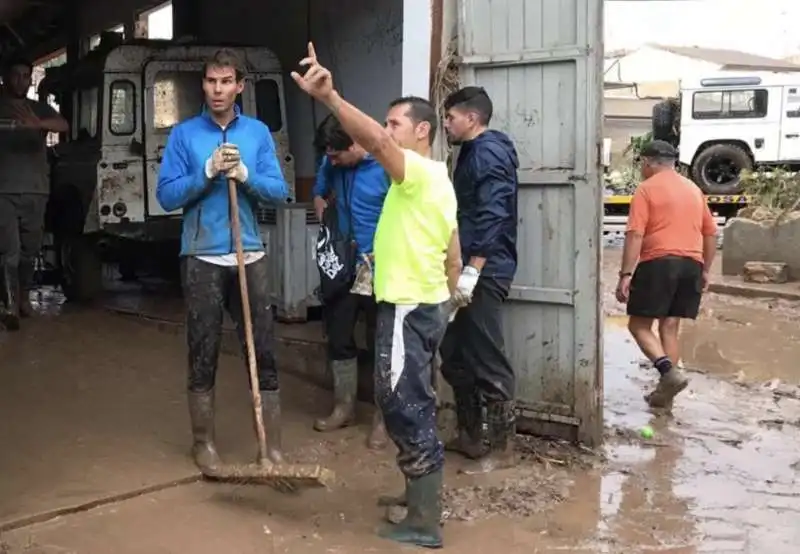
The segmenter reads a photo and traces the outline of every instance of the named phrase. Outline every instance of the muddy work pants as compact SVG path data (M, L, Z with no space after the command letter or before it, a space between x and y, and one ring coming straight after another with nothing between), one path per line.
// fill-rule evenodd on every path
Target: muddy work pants
M190 392L201 393L208 392L214 387L222 334L224 309L231 315L244 351L245 347L244 325L237 267L215 265L192 257L185 257L182 261L183 289L187 315L188 371L188 388ZM279 389L274 353L274 330L273 315L268 294L268 264L266 256L245 266L247 279L260 389L264 391L275 391Z
M16 272L20 289L24 291L31 287L34 273L34 261L41 251L44 228L44 219L48 196L44 194L9 194L0 194L0 263L11 271Z
M333 299L326 300L324 308L325 327L328 340L328 358L332 361L340 361L354 359L358 356L358 350L355 340L355 329L357 325L359 314L363 311L365 316L367 349L370 353L374 353L375 321L375 313L376 309L374 297L354 294L349 292Z
M388 434L398 448L397 462L400 469L407 478L413 479L425 476L441 469L444 462L444 448L437 435L436 408L436 398L432 383L432 364L436 350L444 333L447 321L441 304L398 305L382 302L377 305L376 326L376 367L375 378L376 400L383 414Z
M511 284L481 277L475 289L471 303L458 311L453 322L449 326L441 346L442 374L457 396L461 393L470 394L474 391L478 391L484 402L508 402L514 399L516 382L513 369L505 351L502 324L501 309Z

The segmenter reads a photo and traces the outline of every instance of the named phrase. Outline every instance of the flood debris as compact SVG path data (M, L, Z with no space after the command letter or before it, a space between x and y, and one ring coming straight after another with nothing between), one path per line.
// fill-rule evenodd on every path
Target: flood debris
M537 468L532 471L526 471L526 476L508 478L498 485L477 484L444 490L443 494L444 520L469 521L495 516L522 518L531 516L551 508L566 499L571 481L566 473L546 471Z

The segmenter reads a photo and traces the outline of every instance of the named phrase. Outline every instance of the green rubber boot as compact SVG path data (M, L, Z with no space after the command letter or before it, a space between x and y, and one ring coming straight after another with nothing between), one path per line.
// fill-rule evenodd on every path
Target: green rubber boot
M405 519L396 525L382 529L378 534L383 538L397 542L426 548L437 549L443 547L440 523L442 514L441 493L443 478L443 469L419 478L407 479L406 486L406 494L408 510Z

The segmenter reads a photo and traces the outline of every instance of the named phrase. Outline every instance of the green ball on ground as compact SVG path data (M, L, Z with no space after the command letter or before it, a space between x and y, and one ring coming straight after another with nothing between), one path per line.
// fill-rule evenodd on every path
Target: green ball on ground
M648 425L645 426L640 429L640 433L641 437L648 440L653 438L654 434L654 432L652 428Z

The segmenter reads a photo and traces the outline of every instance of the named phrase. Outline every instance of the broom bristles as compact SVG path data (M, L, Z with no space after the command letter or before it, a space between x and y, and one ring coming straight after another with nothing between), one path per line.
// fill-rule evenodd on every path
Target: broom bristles
M335 480L335 474L330 470L319 465L303 464L266 464L253 463L249 464L227 464L218 468L204 471L204 477L216 481L222 481L240 484L287 485L291 488L298 487L310 488L315 487L329 488Z

